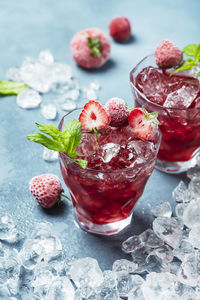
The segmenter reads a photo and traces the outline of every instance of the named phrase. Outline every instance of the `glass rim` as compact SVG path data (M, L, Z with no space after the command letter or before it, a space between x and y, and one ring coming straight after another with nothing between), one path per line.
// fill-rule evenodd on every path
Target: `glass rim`
M129 75L130 83L131 85L142 98L149 103L155 105L153 106L157 106L160 109L166 110L177 111L191 111L195 110L200 111L200 107L192 108L176 108L163 106L159 104L155 103L150 100L140 91L138 89L135 85L131 80L132 79L131 77L136 78L132 76L134 75L133 74L137 69L140 65L142 63L147 59L154 56L154 54L151 54L146 56L138 62L134 68L130 71L130 76Z
M62 160L62 156L66 158L77 166L78 166L84 171L88 171L96 173L103 173L103 174L127 172L135 168L135 166L129 167L129 168L113 170L100 170L88 168L87 167L84 169L75 161L71 158L64 152L59 152L59 156ZM158 135L158 141L154 144L156 148L155 152L156 154L151 160L147 160L142 166L139 171L137 169L137 173L135 175L139 174L144 167L149 164L151 164L152 161L156 160L157 156L157 155L161 141L161 138L162 134L159 128L156 131L155 135ZM69 112L62 117L59 123L58 128L61 131L65 118L66 117L72 113L83 109L83 107L79 107L81 108L77 108Z

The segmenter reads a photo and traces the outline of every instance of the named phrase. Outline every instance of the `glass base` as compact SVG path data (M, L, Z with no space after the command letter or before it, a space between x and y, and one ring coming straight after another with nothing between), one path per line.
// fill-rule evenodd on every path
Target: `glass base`
M196 150L195 152L190 160L186 161L181 161L177 162L171 161L162 161L158 159L157 160L155 168L166 173L174 174L178 174L186 171L191 168L195 166L197 162L196 159L200 151L200 149L199 147L197 152Z
M93 222L87 221L87 223L80 221L79 220L76 214L75 215L75 221L81 229L88 232L101 235L107 235L107 236L116 234L123 230L123 229L131 223L132 215L132 213L131 213L128 218L115 222L110 223L102 225L91 223Z

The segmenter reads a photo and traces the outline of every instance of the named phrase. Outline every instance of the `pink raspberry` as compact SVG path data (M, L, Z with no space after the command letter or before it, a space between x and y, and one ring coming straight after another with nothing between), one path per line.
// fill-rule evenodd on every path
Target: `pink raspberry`
M54 205L60 198L61 194L63 191L62 186L60 180L56 175L52 174L41 174L43 175L36 176L32 178L29 184L29 187L30 191L33 195L39 204L43 207L48 208Z
M126 105L125 101L123 99L114 97L115 98L112 98L108 101L106 103L104 107L105 107L105 109L110 116L111 119L110 124L111 126L118 127L122 127L128 125L128 120L129 110Z
M168 40L165 40L161 41L156 50L154 54L155 59L157 66L163 69L172 67L177 65L181 62L183 58L183 54L181 50L172 42Z
M75 35L72 39L71 44L71 49L72 55L75 61L81 66L85 68L93 68L102 66L108 59L110 54L110 41L109 39L103 31L97 28L90 28L82 31L76 34Z
M110 21L109 26L110 35L117 41L120 42L126 40L130 37L131 33L131 28L129 20L125 17L117 17L115 18L114 18Z

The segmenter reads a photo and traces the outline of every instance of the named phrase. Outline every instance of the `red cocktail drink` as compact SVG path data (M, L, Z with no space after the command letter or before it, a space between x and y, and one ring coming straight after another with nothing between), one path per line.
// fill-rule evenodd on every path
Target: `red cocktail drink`
M157 129L150 140L142 140L138 138L133 134L130 125L120 128L108 126L105 130L98 134L98 142L96 139L95 133L91 133L82 131L82 139L76 150L79 154L79 158L87 160L88 164L86 169L81 168L75 161L71 159L64 153L60 153L60 165L63 178L69 190L75 211L76 218L80 226L84 229L91 232L110 235L117 233L130 223L132 210L139 198L142 194L146 183L154 168L157 154L161 138L160 133ZM59 128L61 131L66 122L73 118L77 119L81 110L76 110L65 116L61 121Z
M162 141L158 155L157 166L160 169L164 171L178 173L186 170L190 167L195 164L195 158L200 149L200 84L198 80L190 75L189 71L175 74L170 77L170 70L161 70L155 64L153 55L145 58L131 71L130 78L132 91L134 96L135 106L139 107L143 106L149 111L158 111L158 118L161 123Z

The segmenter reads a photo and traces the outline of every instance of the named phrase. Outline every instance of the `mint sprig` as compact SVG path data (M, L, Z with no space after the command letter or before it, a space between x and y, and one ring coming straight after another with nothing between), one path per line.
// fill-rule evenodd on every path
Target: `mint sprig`
M75 151L80 142L81 138L81 123L74 119L72 119L64 126L63 131L59 131L58 127L52 124L41 125L41 124L36 123L37 126L40 131L50 136L50 137L38 132L31 134L27 136L27 139L35 142L41 144L49 149L60 152L65 152L68 156L74 160L79 163L79 164L82 168L86 168L87 166L87 161L85 160L74 158L79 155L76 151Z
M101 49L102 42L100 41L98 37L94 38L87 37L88 43L88 45L90 49L90 54L94 56L95 57L100 57L102 56Z
M6 96L13 95L17 95L25 89L30 87L29 86L21 82L10 81L2 80L0 82L0 95Z
M176 69L169 75L171 76L175 73L186 70L190 70L196 65L200 62L200 44L191 44L183 48L182 52L186 54L188 56L184 62ZM192 56L193 58L193 59L191 58Z

